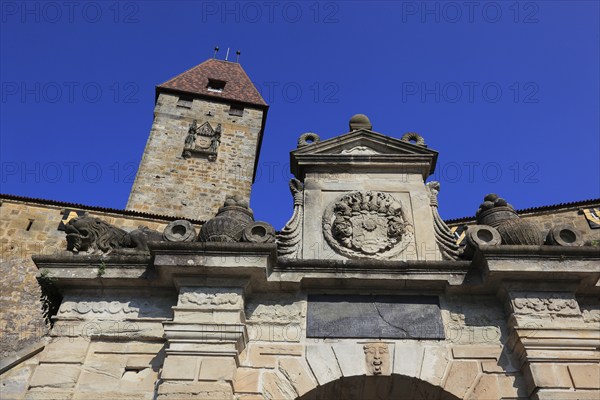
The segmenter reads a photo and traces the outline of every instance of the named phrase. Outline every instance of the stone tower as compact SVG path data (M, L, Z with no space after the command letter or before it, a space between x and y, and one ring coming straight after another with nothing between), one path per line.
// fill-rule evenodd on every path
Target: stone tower
M248 201L255 173L268 109L267 105L239 63L213 59L209 59L156 87L156 102L153 124L129 199L126 209L198 220L205 220L213 217L227 196L236 194Z

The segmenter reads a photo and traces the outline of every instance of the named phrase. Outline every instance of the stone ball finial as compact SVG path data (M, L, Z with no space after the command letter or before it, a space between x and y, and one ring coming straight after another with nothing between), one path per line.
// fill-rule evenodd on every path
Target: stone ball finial
M372 125L369 119L366 115L362 114L355 114L357 115L352 116L349 122L349 127L351 131L362 129L372 130Z

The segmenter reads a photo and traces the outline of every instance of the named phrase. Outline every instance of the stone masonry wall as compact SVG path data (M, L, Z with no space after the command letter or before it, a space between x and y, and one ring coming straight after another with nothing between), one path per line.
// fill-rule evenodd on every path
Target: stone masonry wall
M214 216L223 203L227 195L239 194L249 202L258 137L261 130L263 114L262 110L245 107L242 118L229 114L230 105L198 99L194 99L190 109L177 104L180 97L176 95L161 93L157 100L153 125L128 203L127 209L181 217L190 219L207 220ZM188 130L193 120L197 120L198 127L208 120L214 130L219 122L222 126L222 135L217 157L215 161L209 161L206 157L195 155L186 159L182 155Z
M528 213L520 214L521 218L526 219L534 223L546 234L551 228L561 225L566 225L575 228L581 232L586 243L594 241L600 241L600 229L591 229L583 213L582 213L577 209L568 209L564 210L554 210L541 213Z
M473 399L525 398L523 377L513 356L504 345L507 339L502 305L494 296L442 296L441 303L446 340L319 339L306 337L307 294L258 294L251 296L244 307L249 341L236 362L216 355L208 357L170 356L172 363L164 363L165 350L164 335L161 322L172 317L170 305L177 302L172 293L154 293L150 302L146 292L105 292L91 293L83 292L70 295L63 302L51 339L43 352L1 376L5 386L2 394L8 398L42 398L153 399L157 390L161 395L157 398L274 399L295 399L315 389L321 390L319 398L337 398L341 394L354 399L388 398L375 396L371 392L391 393L390 398L429 398L421 391L433 388L442 389L460 398ZM374 389L364 377L371 374L364 350L365 341L385 346L388 356L383 360L381 386ZM102 338L99 332L112 327L118 321L123 329L118 340L106 331ZM112 299L111 307L97 307L97 312L88 311L107 297ZM79 328L86 322L93 330ZM343 383L328 388L327 383ZM176 381L165 382L172 375ZM83 337L79 332L92 333ZM114 305L129 305L126 309ZM66 327L76 324L74 330Z
M1 278L0 283L0 353L3 359L13 355L18 351L40 340L48 331L42 314L41 291L36 278L38 271L30 257L35 254L51 255L66 249L65 233L57 229L62 218L64 207L7 200L2 200L0 208L0 274ZM135 229L141 224L161 232L169 221L154 220L146 218L93 211L88 211L89 216L98 217L107 222L128 231Z

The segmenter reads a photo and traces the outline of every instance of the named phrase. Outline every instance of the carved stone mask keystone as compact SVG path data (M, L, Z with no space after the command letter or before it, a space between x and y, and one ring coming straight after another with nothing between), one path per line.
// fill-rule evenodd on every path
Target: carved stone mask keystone
M388 375L391 373L390 368L390 360L388 344L378 342L376 343L368 343L363 346L365 356L367 375Z

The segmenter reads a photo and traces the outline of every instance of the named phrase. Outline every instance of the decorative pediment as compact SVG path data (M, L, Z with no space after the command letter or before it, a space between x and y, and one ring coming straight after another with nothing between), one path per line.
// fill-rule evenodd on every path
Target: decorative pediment
M424 146L394 138L375 132L361 129L344 134L340 136L322 141L317 141L303 146L292 153L299 155L310 154L414 154L433 155L437 156L437 152L429 149Z
M320 141L317 135L312 133L302 135L299 141L299 148L291 152L291 165L292 171L298 179L301 179L307 168L315 168L322 171L350 167L354 169L367 168L371 170L379 168L385 170L402 168L412 170L418 170L425 178L433 173L437 159L438 153L426 147L422 138L416 133L407 134L401 139L394 138L372 131L364 129L359 129L334 138ZM310 139L309 143L306 138Z

